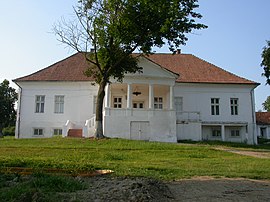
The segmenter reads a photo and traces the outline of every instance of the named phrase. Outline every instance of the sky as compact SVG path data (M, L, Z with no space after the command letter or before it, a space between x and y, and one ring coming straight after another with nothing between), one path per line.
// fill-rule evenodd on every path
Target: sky
M262 104L270 94L270 86L265 85L266 79L261 76L263 69L260 65L262 49L266 44L266 40L270 40L270 28L269 24L270 14L269 10L270 6L270 0L199 0L200 7L195 10L204 16L199 22L206 24L209 28L202 30L196 30L187 35L188 39L187 44L181 47L182 53L192 54L237 75L262 84L255 89L255 100L256 110L262 110ZM77 0L48 0L44 1L36 0L21 0L5 1L1 0L1 4L0 11L1 15L0 22L0 83L5 79L10 80L30 74L48 66L71 55L75 52L61 44L57 39L52 30L53 25L63 18L68 19L74 18L73 6L76 6ZM158 52L170 52L166 46L160 49L154 49ZM11 83L12 87L17 88L15 84Z

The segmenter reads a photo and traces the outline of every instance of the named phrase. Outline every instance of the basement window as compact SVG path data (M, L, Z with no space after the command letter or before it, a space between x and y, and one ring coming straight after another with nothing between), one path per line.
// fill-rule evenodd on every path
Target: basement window
M231 130L231 137L240 137L240 131L238 130Z
M62 135L62 129L54 129L53 131L53 135Z
M33 133L34 136L42 136L43 134L43 129L39 128L34 128Z
M216 129L215 129L213 130L212 131L212 137L220 137L221 135L221 131Z

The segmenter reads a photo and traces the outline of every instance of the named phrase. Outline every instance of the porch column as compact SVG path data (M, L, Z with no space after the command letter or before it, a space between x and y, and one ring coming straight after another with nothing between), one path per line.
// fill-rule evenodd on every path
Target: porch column
M132 107L132 86L129 82L127 85L127 109L131 109Z
M110 108L111 106L110 100L111 94L111 88L110 84L107 84L105 88L105 98L106 96L105 103L105 108Z
M174 86L170 85L170 107L169 105L170 110L173 110L174 106L174 96L173 87Z
M153 84L149 84L149 109L153 109L153 105L154 95L153 88Z
M222 141L225 141L225 126L223 125L221 125L221 137Z

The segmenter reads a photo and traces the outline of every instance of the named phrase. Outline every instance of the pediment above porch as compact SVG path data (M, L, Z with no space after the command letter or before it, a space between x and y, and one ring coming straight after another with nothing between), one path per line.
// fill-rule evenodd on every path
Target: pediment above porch
M141 68L142 66L142 72L138 72L134 74L130 74L130 73L125 75L125 78L129 79L132 78L139 78L156 79L160 79L160 78L169 80L173 80L175 81L179 76L178 74L168 70L167 69L152 61L150 59L143 56L140 56L138 60L138 64Z

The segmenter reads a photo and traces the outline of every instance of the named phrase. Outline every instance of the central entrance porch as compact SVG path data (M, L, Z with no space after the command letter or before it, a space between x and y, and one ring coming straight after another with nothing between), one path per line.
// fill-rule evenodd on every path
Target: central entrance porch
M119 137L129 139L156 141L176 142L176 116L174 106L173 85L140 83L113 83L106 87L105 105L104 112L104 134L108 137Z

